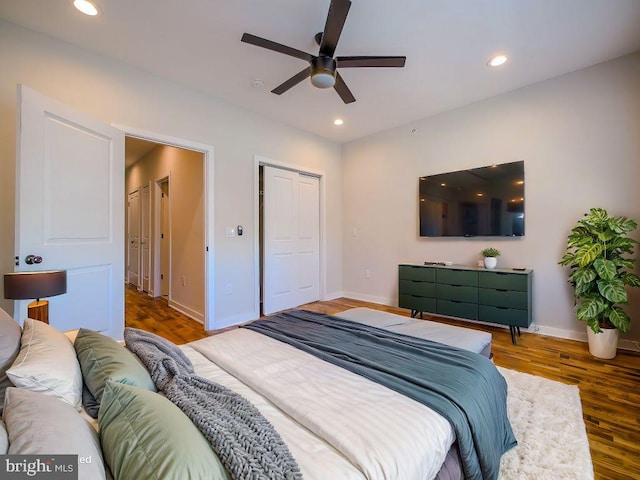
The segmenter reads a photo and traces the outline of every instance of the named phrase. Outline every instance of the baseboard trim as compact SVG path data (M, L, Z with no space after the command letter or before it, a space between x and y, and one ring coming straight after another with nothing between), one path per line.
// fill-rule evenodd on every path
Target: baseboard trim
M356 300L365 301L379 304L387 306L397 306L393 300L389 298L384 297L380 297L362 294L354 292L344 292L344 298L350 298Z
M247 313L226 318L222 319L215 319L213 323L214 330L209 330L210 332L220 329L245 323L256 319L256 316L254 312L249 312L251 313Z
M335 292L331 293L326 293L324 296L323 301L327 301L332 300L339 298L345 297L345 296L344 292Z
M203 314L181 304L172 300L168 300L168 306L176 310L194 320L204 325L204 316Z

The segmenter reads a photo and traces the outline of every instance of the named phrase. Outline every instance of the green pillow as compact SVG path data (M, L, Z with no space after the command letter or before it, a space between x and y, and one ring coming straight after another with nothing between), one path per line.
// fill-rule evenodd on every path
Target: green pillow
M85 385L99 404L100 404L106 382L111 381L141 387L156 393L156 388L147 370L135 355L113 339L97 332L81 328L78 332L74 344Z
M118 383L108 382L104 390L98 419L100 436L104 458L115 479L134 479L138 480L155 479L191 479L227 480L230 478L221 462L205 438L187 416L176 406L162 395L138 388Z

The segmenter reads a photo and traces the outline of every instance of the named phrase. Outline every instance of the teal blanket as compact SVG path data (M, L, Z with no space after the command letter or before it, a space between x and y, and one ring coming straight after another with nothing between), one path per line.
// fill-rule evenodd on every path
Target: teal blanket
M476 353L426 340L391 332L359 323L306 311L298 310L279 314L250 323L243 327L282 341L385 386L428 406L448 420L455 431L466 480L494 480L498 477L501 455L517 444L508 419L506 406L507 384L490 360Z

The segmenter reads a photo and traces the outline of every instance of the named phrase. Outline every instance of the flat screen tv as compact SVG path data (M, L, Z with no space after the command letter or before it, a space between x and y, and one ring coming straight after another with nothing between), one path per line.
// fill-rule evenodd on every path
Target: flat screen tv
M421 237L468 237L483 236L522 237L525 231L524 161L508 163L421 177L419 181L419 221Z

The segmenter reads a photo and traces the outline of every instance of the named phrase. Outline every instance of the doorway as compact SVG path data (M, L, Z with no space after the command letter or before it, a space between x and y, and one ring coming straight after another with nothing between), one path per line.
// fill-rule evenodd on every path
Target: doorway
M212 305L208 297L208 286L212 285L208 239L212 238L210 231L212 225L206 212L212 211L208 203L212 197L210 189L212 150L205 148L197 150L174 142L168 143L161 138L153 138L149 135L133 136L126 132L126 151L127 163L125 183L130 193L136 192L140 208L138 223L134 217L136 212L127 210L127 230L132 220L140 226L138 233L138 267L137 284L134 275L127 278L137 286L139 291L153 297L164 297L170 307L203 324L207 330L213 322ZM135 245L135 228L131 228L133 235L127 234L128 246ZM137 157L131 158L129 147L140 152Z
M127 269L127 282L139 288L140 242L140 199L139 190L136 189L128 194L127 209Z

